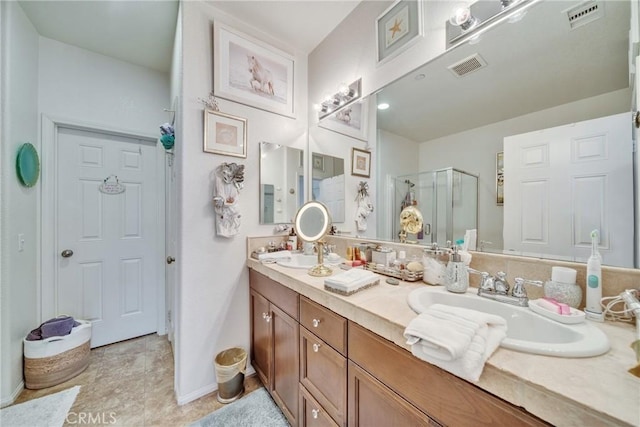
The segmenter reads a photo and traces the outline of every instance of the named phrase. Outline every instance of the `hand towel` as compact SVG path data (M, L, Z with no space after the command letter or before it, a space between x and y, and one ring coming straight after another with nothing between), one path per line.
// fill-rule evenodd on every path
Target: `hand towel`
M478 381L486 361L497 348L506 336L506 320L497 316L473 310L438 304L434 304L426 311L410 322L405 331L405 336L412 345L412 354L417 357L452 373L464 379L474 382Z

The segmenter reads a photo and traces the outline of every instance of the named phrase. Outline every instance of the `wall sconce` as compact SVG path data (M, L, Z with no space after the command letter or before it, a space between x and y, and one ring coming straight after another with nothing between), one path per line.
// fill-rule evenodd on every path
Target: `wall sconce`
M314 109L318 112L318 116L320 120L327 116L336 112L357 100L361 97L361 78L348 85L344 83L338 87L338 91L334 94L325 96L320 104L314 104Z
M494 24L502 20L517 14L524 15L523 10L530 5L535 3L539 0L493 0L489 1L483 0L468 5L459 7L454 10L452 16L446 23L446 48L448 49L457 44L476 36Z

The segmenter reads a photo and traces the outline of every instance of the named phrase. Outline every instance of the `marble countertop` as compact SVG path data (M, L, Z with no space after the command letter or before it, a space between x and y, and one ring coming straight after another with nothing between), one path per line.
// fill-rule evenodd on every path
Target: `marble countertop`
M635 354L629 346L634 339L634 327L630 324L606 322L597 326L610 338L611 350L602 356L587 358L561 358L528 354L500 348L489 358L477 386L515 405L523 407L529 412L557 426L582 426L619 425L640 426L640 379L628 373L628 369L636 365ZM309 276L304 269L292 269L273 264L263 264L249 257L247 266L261 273L408 350L403 334L405 328L416 315L407 304L407 296L412 290L426 285L422 282L409 283L401 281L398 287L386 284L383 275L379 285L346 297L324 290L323 278ZM335 268L334 275L343 270Z

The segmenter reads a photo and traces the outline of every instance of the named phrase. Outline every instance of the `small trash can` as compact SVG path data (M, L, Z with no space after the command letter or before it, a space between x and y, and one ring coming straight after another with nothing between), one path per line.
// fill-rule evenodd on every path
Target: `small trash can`
M244 391L244 376L246 368L247 355L246 351L241 348L236 347L222 351L216 356L214 361L215 365L215 369L218 386L218 393L217 400L222 403L228 403L232 402L242 395Z

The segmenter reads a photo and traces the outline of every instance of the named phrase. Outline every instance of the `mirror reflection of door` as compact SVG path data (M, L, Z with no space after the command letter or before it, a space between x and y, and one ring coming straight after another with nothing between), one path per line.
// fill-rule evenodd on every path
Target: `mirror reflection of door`
M297 211L304 202L304 154L303 150L279 144L267 142L261 142L260 149L261 153L260 166L260 224L291 223Z
M345 222L345 182L344 159L317 153L312 153L312 200L321 202L326 206L334 223L341 223Z

